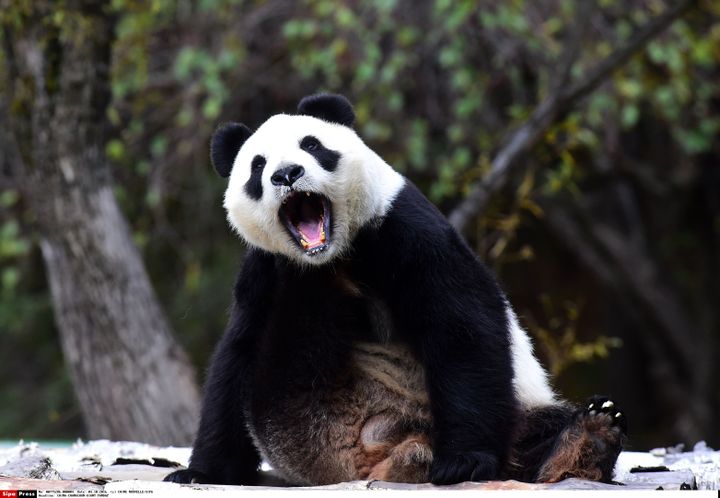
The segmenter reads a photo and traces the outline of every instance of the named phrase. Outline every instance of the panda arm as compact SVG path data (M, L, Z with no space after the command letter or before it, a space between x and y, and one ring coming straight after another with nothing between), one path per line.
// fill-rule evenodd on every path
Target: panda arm
M164 479L176 482L196 482L222 484L251 484L257 481L260 458L246 429L244 402L246 391L245 387L250 377L255 341L255 334L262 328L269 311L273 286L274 258L270 255L251 248L247 255L235 288L235 297L226 331L213 355L205 387L200 423L188 469L174 472Z
M433 444L434 458L430 478L436 484L497 478L509 451L516 409L512 380L513 376L504 296L494 279L441 214L414 186L408 184L395 200L393 207L366 249L375 253L371 260L377 266L375 279L390 308L399 337L413 345L424 365L433 418Z
M416 303L413 316L406 316L404 322L410 326L406 332L415 336L424 365L433 418L433 440L434 458L430 478L437 484L497 478L509 452L516 409L512 380L513 374L503 299L495 283L483 268L470 263L458 264L463 257L451 251L444 261L434 262L434 268L418 276L416 289L423 289L405 297Z

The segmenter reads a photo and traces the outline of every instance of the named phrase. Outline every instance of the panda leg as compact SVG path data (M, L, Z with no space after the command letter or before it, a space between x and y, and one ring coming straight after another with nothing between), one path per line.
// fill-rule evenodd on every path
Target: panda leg
M388 456L373 467L367 479L393 482L416 483L428 482L430 468L432 461L432 451L428 437L424 434L412 434L391 449Z
M502 477L526 482L535 482L542 466L553 453L559 436L571 423L575 407L565 403L529 409L520 417L514 444L509 462Z
M536 475L531 479L537 482L555 482L571 477L611 483L613 469L626 437L627 426L624 414L606 397L596 396L587 401L584 407L571 412L567 406L558 406L549 418L554 422L535 420L534 425L518 443L519 449L524 443L530 451L520 461L520 465L524 464ZM564 417L570 417L567 423L554 438L550 437ZM544 454L539 466L537 458L540 454ZM550 429L543 433L543 428ZM538 443L533 447L532 442ZM532 414L527 418L532 419Z
M611 482L613 469L626 437L627 427L624 415L607 397L594 396L581 409L566 403L529 410L523 417L513 450L513 456L503 477L528 482L556 482L566 478L573 477L605 482Z

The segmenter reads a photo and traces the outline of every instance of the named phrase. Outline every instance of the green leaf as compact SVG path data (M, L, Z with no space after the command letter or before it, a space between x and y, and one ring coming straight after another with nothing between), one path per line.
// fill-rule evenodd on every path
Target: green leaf
M152 140L150 148L151 153L153 157L159 157L164 156L167 149L167 139L161 135L156 135Z
M175 61L173 72L176 78L180 81L187 80L190 75L192 70L196 67L198 58L196 49L193 47L183 47L180 51Z
M125 155L125 145L121 140L117 139L112 139L107 142L105 149L106 156L111 160L116 162L122 160Z
M634 126L637 122L640 114L637 106L633 104L628 104L623 107L622 111L621 120L623 127L630 128Z
M4 290L8 291L14 289L17 285L20 279L20 275L18 270L14 267L8 267L3 269L2 276L2 285Z
M8 189L1 192L0 195L0 206L8 208L14 205L19 199L19 195L17 191Z

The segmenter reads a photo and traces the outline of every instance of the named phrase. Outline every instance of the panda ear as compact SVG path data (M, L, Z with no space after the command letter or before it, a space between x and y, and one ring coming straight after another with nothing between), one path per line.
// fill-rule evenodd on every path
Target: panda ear
M346 126L351 127L355 119L355 115L351 104L344 96L336 94L330 94L324 93L304 97L298 105L298 111L300 114L312 116L329 122L336 123Z
M243 124L231 122L220 126L214 133L211 140L211 160L214 167L220 176L225 177L229 177L236 156L242 146L253 133L248 127Z

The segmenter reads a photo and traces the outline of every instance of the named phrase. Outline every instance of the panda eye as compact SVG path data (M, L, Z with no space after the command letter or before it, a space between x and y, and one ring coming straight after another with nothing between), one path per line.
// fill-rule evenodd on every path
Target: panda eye
M307 136L302 139L300 144L300 148L308 152L318 150L321 146L320 141L316 138L312 136Z
M266 159L262 156L257 155L253 159L251 165L251 169L253 172L262 170L266 163Z

